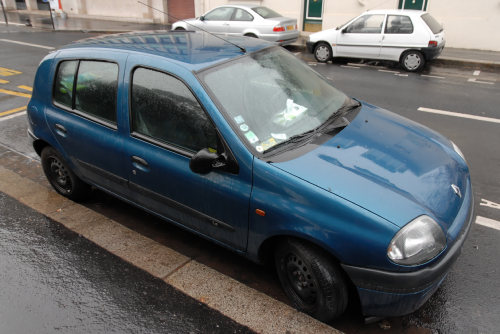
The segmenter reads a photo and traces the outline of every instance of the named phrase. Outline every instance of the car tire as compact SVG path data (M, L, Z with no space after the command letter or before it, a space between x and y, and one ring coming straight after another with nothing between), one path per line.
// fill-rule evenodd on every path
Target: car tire
M315 46L314 51L314 55L315 59L319 62L324 63L332 59L332 51L331 47L328 43L324 42L320 42Z
M344 312L347 306L348 296L347 287L344 281L342 273L338 265L326 254L321 250L313 246L294 239L287 239L277 245L275 249L275 264L280 281L285 292L290 299L292 303L297 309L310 315L319 320L326 322L333 320Z
M54 148L47 146L42 150L41 159L43 170L51 186L60 194L74 201L80 201L86 198L90 192L90 186L79 179L68 166L62 157Z
M404 52L402 56L401 55L400 63L401 67L406 71L411 72L417 72L423 69L423 68L425 64L425 59L423 55L420 51L414 50L411 50Z
M243 36L253 38L257 38L259 37L254 34L250 33L246 34Z

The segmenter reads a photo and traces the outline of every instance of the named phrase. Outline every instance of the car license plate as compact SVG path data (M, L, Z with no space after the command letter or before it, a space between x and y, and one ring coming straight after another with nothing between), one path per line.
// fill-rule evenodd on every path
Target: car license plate
M286 30L294 30L294 25L288 25L287 27L286 25Z

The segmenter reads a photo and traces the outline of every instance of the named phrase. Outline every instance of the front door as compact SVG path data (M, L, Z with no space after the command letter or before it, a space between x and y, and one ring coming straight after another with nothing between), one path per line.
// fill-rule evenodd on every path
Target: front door
M201 28L207 31L214 33L225 34L229 32L230 20L233 15L234 11L234 7L220 7L216 8L203 16L203 21L197 23Z
M428 0L399 0L399 3L398 8L401 9L424 10L425 11L427 7L427 4Z
M251 189L251 170L240 169L238 173L216 170L203 174L194 173L189 166L191 157L198 151L205 148L213 152L220 152L224 150L220 137L205 111L187 85L176 77L168 73L145 67L137 67L132 71L130 104L131 130L126 144L127 164L130 172L129 179L129 186L136 202L172 221L220 242L240 250L245 250L247 241L249 200ZM130 57L129 61L140 62L139 57ZM131 64L127 66L131 70L135 67Z
M385 15L383 14L362 15L338 32L337 37L336 49L335 53L337 57L376 58L380 57L380 52L382 40L382 31Z

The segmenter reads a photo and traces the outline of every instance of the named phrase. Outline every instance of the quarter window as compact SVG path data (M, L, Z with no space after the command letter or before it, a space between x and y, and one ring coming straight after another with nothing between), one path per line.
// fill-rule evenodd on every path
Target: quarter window
M413 25L410 18L408 16L400 15L388 15L385 31L386 34L409 34L413 33Z
M144 68L137 68L133 74L131 110L132 118L132 132L143 135L170 145L176 146L194 153L204 148L216 151L217 147L217 135L214 127L190 90L178 79L164 73Z
M72 108L73 87L75 74L78 66L78 61L62 61L59 66L55 81L54 92L54 101L59 104L63 105L67 107Z
M377 15L365 15L360 17L353 22L346 28L345 33L381 33L384 19L384 15L375 14Z

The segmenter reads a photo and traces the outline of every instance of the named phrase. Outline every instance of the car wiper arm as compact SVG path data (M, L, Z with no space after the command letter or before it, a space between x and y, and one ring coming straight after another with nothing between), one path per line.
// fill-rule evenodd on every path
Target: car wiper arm
M295 135L271 147L265 151L264 152L264 153L268 153L277 149L285 147L292 144L296 144L302 142L302 141L306 142L306 139L310 138L316 133L316 129L312 129L301 134Z

